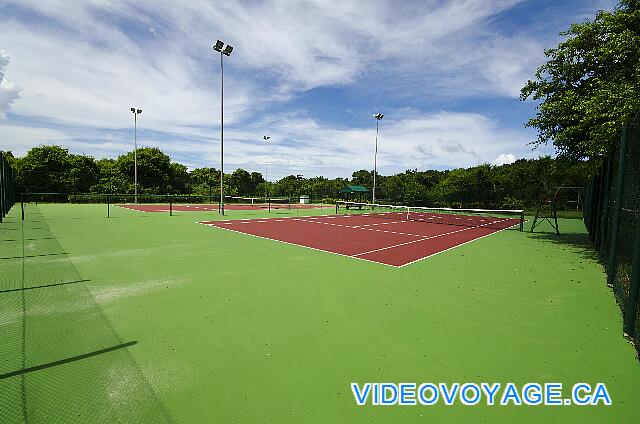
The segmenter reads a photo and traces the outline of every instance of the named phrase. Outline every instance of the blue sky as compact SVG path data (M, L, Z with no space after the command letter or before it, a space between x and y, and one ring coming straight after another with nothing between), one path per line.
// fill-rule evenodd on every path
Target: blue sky
M143 108L138 131L139 146L157 146L188 167L219 166L220 132L220 63L211 46L218 38L236 47L231 57L225 57L225 171L241 168L261 172L269 162L269 180L292 174L348 178L357 169L372 169L375 134L374 112L383 112L379 139L378 172L389 174L410 169L442 169L471 166L481 163L497 164L554 153L551 146L531 150L536 131L523 127L527 119L535 113L535 103L518 100L519 90L544 60L543 49L556 46L571 23L591 19L599 9L612 9L617 2L602 0L532 1L456 0L386 2L284 1L138 1L4 0L0 7L0 148L21 155L38 144L54 144L97 157L115 157L133 148L131 106ZM263 134L271 137L268 146L262 140Z

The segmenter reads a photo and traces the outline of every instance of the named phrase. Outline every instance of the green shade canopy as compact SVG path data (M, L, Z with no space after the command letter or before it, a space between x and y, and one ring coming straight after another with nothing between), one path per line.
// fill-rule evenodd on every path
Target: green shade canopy
M340 193L368 193L371 191L365 187L357 185L349 185L347 186L346 186L340 190Z

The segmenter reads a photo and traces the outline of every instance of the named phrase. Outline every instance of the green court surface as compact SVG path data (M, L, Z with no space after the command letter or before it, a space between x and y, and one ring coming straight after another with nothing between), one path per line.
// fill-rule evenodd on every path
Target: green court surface
M621 315L579 220L560 220L562 236L503 231L399 269L199 225L195 221L220 219L216 212L143 213L114 207L108 220L105 205L27 205L24 224L16 206L0 227L0 422L140 422L355 423L362 422L541 423L631 423L640 419L640 368L633 347L621 337ZM349 385L353 382L436 382L564 383L565 391L577 382L605 383L614 403L610 406L460 406L357 406ZM268 216L264 211L228 211L227 219ZM285 212L300 215L331 213L331 209Z

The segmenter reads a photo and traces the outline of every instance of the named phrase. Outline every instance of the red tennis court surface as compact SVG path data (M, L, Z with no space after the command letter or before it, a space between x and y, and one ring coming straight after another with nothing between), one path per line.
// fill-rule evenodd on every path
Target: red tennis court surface
M116 206L132 210L144 212L169 212L170 204L121 204ZM218 211L218 204L174 204L171 206L173 211ZM245 204L225 204L225 210L263 210L268 209L268 205L264 204L255 205ZM290 209L305 209L320 208L320 205L306 204L292 204ZM275 205L271 204L271 209L275 209L279 210L284 209L288 209L288 206L279 204ZM330 208L329 206L325 206L326 208Z
M311 217L299 217L214 221L202 221L201 224L328 252L398 267L406 265L474 240L519 224L519 219L504 219L490 222L492 229L485 226L474 227L378 218L364 214L362 215L335 215Z

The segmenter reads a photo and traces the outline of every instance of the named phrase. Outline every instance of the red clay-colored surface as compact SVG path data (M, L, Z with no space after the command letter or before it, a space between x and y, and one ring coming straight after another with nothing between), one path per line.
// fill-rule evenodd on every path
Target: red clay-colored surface
M330 216L213 221L205 221L199 223L242 233L376 262L398 267L405 265L479 238L520 223L515 219L506 219L492 225L495 228L471 227L423 222L403 221L377 218L365 215L334 215Z
M169 212L169 204L120 204L119 207L137 211L148 212ZM173 211L218 211L218 204L173 204L172 207ZM225 210L264 210L268 209L268 205L264 204L249 205L247 204L225 204ZM290 209L305 209L320 208L320 205L306 204L292 204ZM278 205L271 205L271 209L277 210L284 209L288 209L287 205L276 204ZM328 209L332 207L329 206L323 206Z

